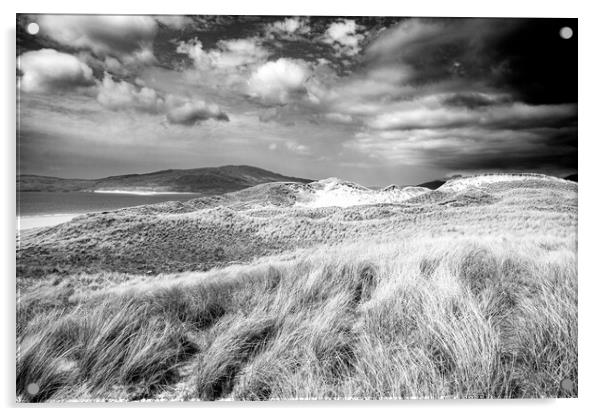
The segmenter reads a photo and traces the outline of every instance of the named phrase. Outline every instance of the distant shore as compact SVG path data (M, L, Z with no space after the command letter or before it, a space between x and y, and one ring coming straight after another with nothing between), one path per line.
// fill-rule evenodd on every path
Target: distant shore
M79 215L83 215L80 213L67 213L65 214L57 214L35 215L30 215L17 217L17 231L22 230L44 227L52 226L67 222Z
M105 194L115 194L138 195L145 196L160 195L185 195L196 194L193 192L181 192L159 191L132 190L104 190L96 190L90 191L94 193Z
M184 201L203 196L198 193L163 192L140 189L103 189L95 191L47 192L25 192L17 194L17 228L22 230L56 225L69 221L76 216L88 213L110 211L129 207L160 203L170 201Z

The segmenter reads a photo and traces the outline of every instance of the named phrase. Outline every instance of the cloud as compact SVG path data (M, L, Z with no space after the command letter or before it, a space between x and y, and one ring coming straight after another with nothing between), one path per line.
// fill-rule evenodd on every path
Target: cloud
M268 51L258 44L257 40L253 39L234 39L230 40L223 40L218 42L219 52L214 50L210 52L213 65L219 68L230 68L253 64L265 60L269 55Z
M460 93L451 94L443 100L443 105L446 105L454 107L462 107L470 109L473 109L485 107L501 103L508 103L512 101L512 97L508 94L496 94L496 95L477 92L458 92Z
M466 126L452 129L425 129L363 132L357 133L354 139L345 143L344 147L357 151L373 159L386 163L436 167L457 170L512 170L535 171L550 168L570 169L576 165L577 147L572 145L576 138L577 131L575 127L564 127L557 129L542 128L522 130L502 129L490 129L477 126Z
M150 113L158 113L162 111L164 107L164 100L154 89L142 86L141 88L129 83L125 81L117 82L112 79L111 75L105 73L102 83L99 87L97 99L101 105L112 110L133 110Z
M283 111L287 108L279 106L277 107L271 107L264 110L259 113L258 119L263 123L275 122L287 126L292 126L296 124L293 114L289 111Z
M473 109L454 107L439 106L435 108L413 103L405 104L407 108L397 111L385 112L369 119L366 124L370 127L381 130L405 129L404 130L431 128L451 128L465 126L483 126L505 128L526 128L569 123L576 120L577 110L576 105L572 104L552 105L530 105L518 102L516 103L491 106Z
M396 25L384 31L365 48L366 62L373 66L401 64L411 69L411 77L408 82L421 85L453 79L463 80L468 83L478 80L492 81L496 65L495 39L503 36L512 25L509 21L499 25L487 19L447 19L411 18L402 21Z
M558 38L552 35L561 23L552 19L439 18L409 18L384 31L365 48L365 62L372 66L401 63L413 69L412 83L421 85L448 80L462 81L466 88L479 84L505 90L526 103L533 104L576 102L577 98L575 81L577 72L576 50L566 43L559 43Z
M63 16L34 17L42 28L37 38L24 37L19 48L55 47L63 57L20 65L19 83L22 91L59 91L76 88L86 94L21 94L29 104L29 125L50 128L38 114L46 114L58 130L74 119L73 114L85 106L87 113L77 113L82 121L69 127L75 141L80 130L94 131L95 137L110 136L113 143L153 136L177 165L183 152L167 150L176 143L205 156L204 163L223 156L225 162L235 152L244 162L254 151L260 164L271 142L275 151L267 161L278 160L284 165L310 153L330 158L320 173L365 161L375 168L368 175L376 181L385 169L399 175L405 164L410 175L436 176L445 169L475 169L513 165L537 168L555 163L570 167L577 147L576 132L576 78L564 70L565 62L576 64L576 47L558 37L558 20L519 20L400 18L365 18L241 17L231 16L203 17L191 16L194 28L186 16L147 16L121 27L109 17ZM187 127L207 122L204 146L198 151L198 129ZM56 98L72 103L66 110L56 109ZM307 161L308 170L316 169L320 163L314 158ZM171 128L156 128L160 121ZM546 39L544 33L553 33L554 39ZM99 105L116 112L99 111ZM156 55L163 65L154 65ZM259 144L250 151L249 142Z
M291 17L283 20L271 23L267 26L266 31L268 36L276 36L288 39L294 39L300 36L308 34L311 30L308 19L300 17Z
M212 119L220 121L229 121L229 118L226 113L221 110L218 105L209 103L202 100L185 100L168 96L167 104L169 109L166 116L168 123L190 126Z
M63 45L80 50L88 50L98 57L103 58L110 56L117 58L125 64L141 63L147 64L155 60L153 53L152 44L158 29L157 21L152 16L129 16L75 15L41 15L38 20L41 29L40 33L47 36Z
M306 145L295 142L290 140L280 142L276 143L272 143L267 147L273 151L280 149L284 150L297 155L306 156L311 154L311 149Z
M354 20L349 19L345 19L340 21L331 23L327 29L324 35L323 41L333 46L338 56L353 56L358 54L361 50L360 43L365 37L362 33L356 33L359 27Z
M157 20L157 21L166 26L172 29L180 30L190 25L194 24L194 20L187 16L181 15L157 15L153 17Z
M350 123L354 120L353 119L350 115L346 114L336 113L328 113L324 115L325 118L331 121L333 121L341 123Z
M62 53L52 49L43 49L39 50L27 52L21 55L18 60L18 67L23 74L20 80L20 87L22 91L31 92L47 92L76 89L82 87L89 87L95 85L95 80L91 68L73 55Z
M320 102L329 107L329 111L354 115L372 111L379 112L383 110L383 106L393 101L404 99L416 94L416 88L405 82L411 72L408 68L401 66L395 67L387 66L373 68L357 74L341 77L334 74L326 74L315 71L308 85L309 92Z
M412 18L401 22L393 27L386 30L379 36L366 48L366 52L369 56L385 58L390 57L393 59L402 56L412 54L424 47L434 43L448 42L452 38L458 38L458 31L449 31L448 37L441 37L442 33L445 32L445 24L440 21Z
M217 48L206 51L203 48L202 42L195 38L185 42L181 41L178 45L177 50L178 53L185 54L192 60L196 69L204 70L208 70L213 68L226 70L236 69L240 71L241 67L257 64L266 60L270 53L259 44L255 38L241 39L221 40L217 42Z
M285 145L288 150L294 153L301 155L306 155L310 154L310 148L306 145L301 144L292 142L286 142Z
M261 66L254 72L249 80L248 86L248 90L251 96L259 99L266 104L286 104L294 97L300 94L305 94L306 90L304 85L310 74L310 70L304 61L294 60L286 58L281 58L276 61L271 61L266 63Z

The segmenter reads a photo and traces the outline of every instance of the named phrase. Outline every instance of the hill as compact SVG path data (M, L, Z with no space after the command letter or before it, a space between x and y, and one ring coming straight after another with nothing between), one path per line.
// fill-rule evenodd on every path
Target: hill
M32 175L21 175L17 177L17 190L22 191L46 191L53 192L76 191L116 191L139 192L185 192L204 193L211 195L226 193L269 182L288 181L305 183L311 181L306 179L290 177L251 166L223 166L192 169L173 169L141 174L129 174L89 180L83 179L67 179L52 177Z

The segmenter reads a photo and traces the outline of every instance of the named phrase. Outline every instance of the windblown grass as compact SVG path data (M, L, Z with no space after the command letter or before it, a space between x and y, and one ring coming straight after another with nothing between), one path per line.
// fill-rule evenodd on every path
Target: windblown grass
M230 398L248 400L314 398L564 397L577 395L577 276L576 253L570 243L534 241L500 237L482 238L437 238L376 244L368 241L331 248L316 248L313 253L242 266L155 283L145 282L127 289L108 289L87 297L79 296L65 287L31 293L18 306L17 394L23 401L164 398L215 400ZM562 379L571 379L575 387L571 392L560 388ZM41 389L36 395L29 394L26 387L34 381Z

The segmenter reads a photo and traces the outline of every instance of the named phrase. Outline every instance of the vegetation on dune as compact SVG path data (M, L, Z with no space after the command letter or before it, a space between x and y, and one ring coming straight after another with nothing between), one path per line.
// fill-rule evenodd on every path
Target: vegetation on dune
M569 248L528 244L516 246L502 239L474 240L436 239L417 243L338 247L289 260L230 268L218 273L146 283L128 289L99 291L95 296L65 296L65 289L41 291L19 303L17 387L22 400L179 398L208 400L230 398L255 400L281 398L540 397L576 396L578 390L564 391L559 386L564 378L577 382L577 286L575 253ZM31 397L25 387L33 380L40 384L40 393Z
M95 273L99 271L156 274L209 269L237 262L246 262L258 257L318 244L334 244L378 237L386 240L438 235L445 236L487 235L505 233L523 237L572 238L577 222L576 184L563 181L545 181L535 177L521 182L490 184L483 188L451 192L434 191L410 199L403 204L383 204L347 207L305 208L281 205L291 197L289 191L282 193L282 184L264 185L224 196L125 209L107 213L82 216L68 223L33 233L21 239L17 255L17 274L24 279L45 277L49 274Z

